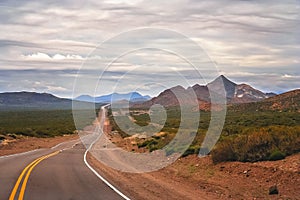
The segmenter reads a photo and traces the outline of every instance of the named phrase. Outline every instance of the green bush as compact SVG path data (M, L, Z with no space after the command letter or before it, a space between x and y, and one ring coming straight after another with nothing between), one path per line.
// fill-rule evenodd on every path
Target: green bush
M259 110L254 103L252 107L245 110L235 109L235 107L228 107L225 123L219 141L211 153L214 162L233 161L251 162L265 160L269 160L273 152L277 149L286 155L290 155L294 153L300 152L300 116L298 112L287 112L267 111ZM182 134L182 138L174 137L178 135L179 126L183 133L191 133L190 126L181 127L181 115L179 107L167 108L167 119L161 131L167 134L162 137L156 136L137 145L140 147L144 147L150 150L161 149L168 146L165 150L166 154L170 155L176 152L183 152L186 147L179 148L172 145L172 140L177 139L184 140L186 134ZM182 155L185 156L192 154L198 154L203 141L206 136L211 120L211 113L201 111L198 129L197 133L191 145ZM145 114L139 115L140 112L133 111L133 116L136 120L146 124L150 122L149 116ZM123 138L128 136L119 128L110 116L112 128L117 130ZM188 121L189 119L184 119Z
M271 161L280 160L285 158L285 153L282 152L278 150L274 150L276 151L273 151L269 157L270 162Z
M246 134L229 137L227 137L219 142L211 153L214 163L226 161L234 161L251 162L267 160L272 160L283 159L286 155L290 155L294 153L300 152L300 127L273 126L269 126L271 127L261 128L250 131Z
M200 148L201 150L200 146L197 145L193 146L194 145L190 146L183 154L182 157L185 157L189 155L195 154L199 154ZM202 151L206 153L206 154L208 153L208 149L206 148L202 148Z
M235 161L236 159L236 154L234 150L232 142L229 140L224 140L224 141L218 144L217 148L213 149L211 153L213 162L216 163L228 161Z
M150 153L151 152L159 149L155 146L150 146L149 149Z
M146 140L142 143L138 143L138 147L140 148L145 147L147 147L153 146L159 143L155 140L153 139L149 139L151 140Z
M16 137L16 135L20 135L38 137L53 137L59 135L69 134L73 134L73 133L76 128L73 119L72 110L36 110L32 111L28 110L23 110L19 111L0 111L0 130L1 134L13 137Z

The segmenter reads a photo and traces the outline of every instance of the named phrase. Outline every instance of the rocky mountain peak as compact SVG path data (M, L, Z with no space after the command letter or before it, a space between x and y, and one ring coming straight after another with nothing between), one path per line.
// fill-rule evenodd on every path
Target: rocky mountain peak
M207 84L207 86L211 92L218 93L216 94L226 95L227 98L232 98L234 96L235 92L235 88L237 84L231 81L223 75L221 75L218 77L213 81ZM225 88L225 92L224 90Z

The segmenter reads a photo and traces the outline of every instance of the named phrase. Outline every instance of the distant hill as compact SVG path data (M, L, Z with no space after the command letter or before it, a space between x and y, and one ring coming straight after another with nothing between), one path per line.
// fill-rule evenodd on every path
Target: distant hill
M60 98L48 93L25 92L8 92L6 93L0 93L0 109L3 110L25 109L28 110L32 109L43 110L51 110L58 109L63 110L72 109L72 100L68 99ZM83 105L87 103L84 102L78 102Z
M132 102L141 102L149 100L151 97L147 95L143 96L140 93L136 92L131 92L129 93L122 94L120 93L114 93L106 95L95 97L94 97L87 95L82 95L75 98L75 100L82 101L90 102L103 103L108 103L120 101L126 100Z
M219 94L224 94L223 90L225 89L225 93L228 100L228 103L240 103L257 102L273 96L277 94L273 93L265 93L254 88L249 85L245 84L237 84L231 81L224 76L223 77L223 74L210 83L206 86L212 91Z
M154 104L160 104L166 107L175 106L180 105L174 93L181 94L185 96L185 104L192 103L188 101L193 101L192 93L196 94L199 104L199 108L205 110L209 109L211 101L211 96L212 94L226 97L227 103L232 104L236 104L254 102L258 102L276 95L275 93L265 93L254 88L249 85L245 84L237 84L231 81L227 78L222 75L206 85L201 85L197 84L193 86L186 89L181 86L176 86L166 90L162 92L156 97L155 97L150 100L143 103L134 105L136 107L148 107Z
M73 100L75 100L87 102L95 102L95 98L89 95L81 95L77 97Z
M298 90L293 90L285 93L274 96L259 102L254 103L250 103L240 104L231 105L230 109L237 111L243 111L247 112L254 111L293 111L300 112L300 89L296 89Z
M44 93L28 92L25 91L21 92L10 92L0 93L0 108L2 111L5 110L25 109L26 110L53 110L57 109L62 110L67 110L72 109L72 105L73 101L70 99L60 98L48 93ZM113 101L120 101L129 100L132 102L142 102L150 99L150 96L143 96L135 91L131 93L123 94L115 93L108 95L100 96L95 98L88 95L82 95L78 97L74 100L77 108L86 108L86 105L90 105L92 103L96 102L98 108L102 103L110 103L112 98Z

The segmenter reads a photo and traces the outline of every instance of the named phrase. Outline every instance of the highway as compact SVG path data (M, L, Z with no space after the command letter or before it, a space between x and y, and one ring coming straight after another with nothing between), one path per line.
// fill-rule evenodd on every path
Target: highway
M91 132L77 140L65 142L48 149L40 149L19 154L0 157L0 200L88 200L130 200L126 196L97 173L88 163L85 158L87 150L86 147L91 146L97 138L99 134Z
M61 144L55 148L49 149L42 149L26 153L9 156L4 156L0 157L0 200L10 199L11 200L16 199L20 200L24 199L33 200L84 200L99 200L105 199L118 200L124 199L109 187L101 180L88 168L84 162L84 154L86 150L84 146L78 140ZM27 175L28 182L25 181ZM50 157L42 157L47 155ZM35 160L39 158L43 160ZM23 173L23 177L21 177L22 171ZM20 179L19 185L18 183L18 179Z

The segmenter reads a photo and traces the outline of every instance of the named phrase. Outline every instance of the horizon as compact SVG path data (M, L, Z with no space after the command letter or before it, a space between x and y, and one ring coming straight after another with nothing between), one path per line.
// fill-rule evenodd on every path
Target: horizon
M299 88L300 82L299 62L300 34L300 6L297 0L279 1L253 1L229 0L202 2L191 0L177 0L176 4L168 2L138 0L134 1L121 0L100 2L88 1L84 3L64 1L55 3L28 1L19 2L5 1L0 3L1 14L0 21L2 26L0 40L0 91L29 91L50 93L60 97L68 97L72 96L74 85L80 71L87 79L86 88L93 88L92 81L101 78L102 84L95 88L95 93L108 94L115 92L137 91L142 94L154 96L165 89L177 85L185 87L198 83L202 85L213 79L216 74L205 70L212 65L218 74L223 74L238 83L244 82L261 91L280 93ZM110 65L97 65L98 61L104 63L115 55L110 51L97 55L98 46L104 41L111 41L121 36L125 39L117 43L119 49L127 49L134 44L134 40L126 40L130 31L139 29L140 27L155 28L174 31L189 39L200 47L204 52L195 52L192 46L187 46L185 50L186 54L199 58L200 74L196 75L192 66L172 51L165 51L162 45L174 43L174 49L182 49L180 41L173 38L169 38L163 34L154 34L148 33L137 35L140 40L148 40L158 42L159 49L147 49L135 51L119 57ZM94 63L92 67L87 67L87 63ZM184 80L178 79L178 73ZM103 77L101 71L106 70Z
M143 96L149 96L152 98L158 96L162 91L161 91L157 94L153 96L148 94L141 93L136 91L125 91L121 93L117 92L102 94L97 94L93 95L87 94L82 94L78 96L74 97L70 96L71 97L64 97L54 94L55 93L46 92L40 91L42 92L34 91L29 91L23 90L21 91L0 91L0 94L7 93L17 93L26 92L31 93L46 94L50 94L60 98L73 99L77 98L81 96L85 96L96 97L104 96L114 94L120 94L122 95L136 92ZM278 93L279 92L269 91L261 91L264 93L274 93L277 95L278 95L295 90L296 90L300 89L300 88L296 88L292 89ZM238 83L237 83L233 81L225 75L221 74L221 75L210 81L209 83L222 76L238 85L243 84L250 85L244 82ZM207 85L204 85L196 83L196 84L185 87L184 88L186 89L195 85L205 86ZM178 86L182 86L180 85L175 85L170 87L171 88ZM254 87L252 88L256 89L258 88L254 88ZM253 87L251 85L249 86Z

